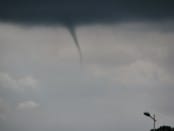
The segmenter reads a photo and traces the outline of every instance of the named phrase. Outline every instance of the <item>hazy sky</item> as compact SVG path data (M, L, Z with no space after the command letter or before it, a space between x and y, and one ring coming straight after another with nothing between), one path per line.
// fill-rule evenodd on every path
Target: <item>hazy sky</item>
M99 6L99 12L94 15L94 7L98 7L98 0L92 3L88 2L82 6L77 6L78 1L74 2L74 6L68 6L68 2L62 1L54 6L45 0L44 4L40 4L32 2L25 3L19 0L11 4L3 1L1 6L0 19L0 121L0 130L3 131L107 131L147 131L152 128L152 121L143 115L144 110L156 114L157 118L157 126L164 125L172 125L174 122L174 106L173 102L174 98L173 94L174 90L174 59L174 31L171 1L155 3L145 2L130 5L131 1L126 4L119 2L118 6L114 1L107 2L102 0ZM83 65L81 66L79 62L79 54L71 36L66 28L60 24L68 21L76 26L77 39L78 38L83 56ZM63 16L63 12L47 17L50 13L46 15L43 13L49 11L50 7L55 7L51 10L63 11L64 7L70 11L77 7L76 11L72 12L73 17L69 17ZM58 9L60 3L64 3L62 9ZM33 5L42 5L39 10ZM32 22L30 26L26 25L27 22ZM92 9L87 8L86 5L90 5ZM138 5L145 8L141 10ZM84 11L89 12L84 15ZM121 7L116 9L113 7ZM103 13L99 13L102 9ZM153 15L149 15L151 11ZM58 19L53 19L58 16ZM81 10L83 11L77 14Z

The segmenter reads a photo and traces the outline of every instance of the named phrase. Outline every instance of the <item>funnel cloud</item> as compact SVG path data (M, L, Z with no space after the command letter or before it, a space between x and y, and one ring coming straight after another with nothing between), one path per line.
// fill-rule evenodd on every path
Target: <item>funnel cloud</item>
M157 127L165 124L173 126L174 122L174 62L174 0L1 0L0 5L0 131L149 131L152 127L152 121L144 116L142 112L147 111L151 114L155 114L158 120ZM85 64L85 68L81 69L77 60L77 50L80 57L81 63Z
M82 64L82 54L79 42L77 38L77 36L75 28L72 24L72 27L71 25L67 25L67 28L73 39L78 51L80 58L80 64Z

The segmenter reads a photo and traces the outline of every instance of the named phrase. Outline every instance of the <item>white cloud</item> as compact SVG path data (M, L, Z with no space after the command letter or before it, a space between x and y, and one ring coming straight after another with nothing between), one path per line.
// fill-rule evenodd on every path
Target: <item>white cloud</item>
M32 77L30 76L26 76L28 77L24 77L18 80L19 85L22 87L27 87L36 88L38 83L37 80L36 80Z
M18 88L18 84L16 80L14 79L7 73L0 72L0 83L1 87L6 88Z
M35 103L37 102L31 101L27 101L20 103L17 105L17 109L20 110L28 110L35 109L39 107L39 104Z
M27 76L19 78L18 79L11 76L7 73L1 72L0 73L0 83L1 87L6 88L20 89L21 87L21 89L24 88L36 88L38 84L38 81L31 76Z

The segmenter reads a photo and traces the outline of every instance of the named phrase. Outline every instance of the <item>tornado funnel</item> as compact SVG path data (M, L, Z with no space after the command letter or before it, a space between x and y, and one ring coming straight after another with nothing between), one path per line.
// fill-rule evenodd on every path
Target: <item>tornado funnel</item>
M67 26L67 28L71 35L74 41L78 51L80 58L80 62L82 65L82 55L81 50L77 37L76 32L74 26Z

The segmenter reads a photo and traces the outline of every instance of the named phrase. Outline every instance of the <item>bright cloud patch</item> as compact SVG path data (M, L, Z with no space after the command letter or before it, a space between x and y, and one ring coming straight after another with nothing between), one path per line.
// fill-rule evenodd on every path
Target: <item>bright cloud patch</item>
M17 88L18 86L17 81L10 76L9 74L0 72L0 83L1 87L8 88Z
M17 109L20 110L28 110L35 109L40 106L38 105L40 104L38 104L33 101L28 101L20 103L17 105Z
M27 77L22 78L18 80L19 85L24 87L28 87L35 88L37 87L37 80L36 80L32 77L31 76L27 76Z
M6 88L15 88L13 89L18 88L24 88L26 87L33 88L37 87L37 82L38 84L37 79L36 81L33 77L29 76L23 77L17 79L11 76L7 73L0 72L0 83L1 87Z

